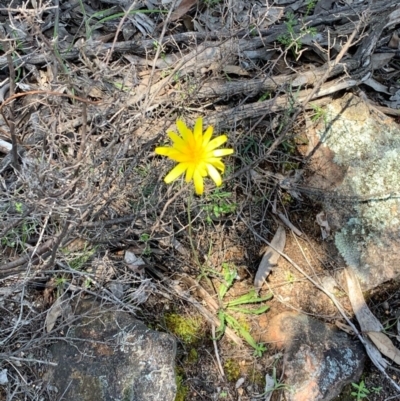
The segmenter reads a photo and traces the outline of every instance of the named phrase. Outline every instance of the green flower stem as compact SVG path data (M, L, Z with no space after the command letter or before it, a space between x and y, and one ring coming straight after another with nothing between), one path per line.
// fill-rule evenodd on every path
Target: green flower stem
M192 194L190 191L190 194L188 198L187 206L188 224L188 233L190 245L192 250L195 261L199 268L203 267L202 266L199 259L198 253L193 240L192 231L191 207L192 203Z

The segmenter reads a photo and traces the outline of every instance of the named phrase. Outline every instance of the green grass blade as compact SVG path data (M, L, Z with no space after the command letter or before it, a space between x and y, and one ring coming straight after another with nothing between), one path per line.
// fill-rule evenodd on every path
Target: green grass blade
M257 315L261 314L265 312L270 308L268 307L270 306L266 305L256 309L249 309L237 307L229 307L230 312L231 311L238 312L245 314Z

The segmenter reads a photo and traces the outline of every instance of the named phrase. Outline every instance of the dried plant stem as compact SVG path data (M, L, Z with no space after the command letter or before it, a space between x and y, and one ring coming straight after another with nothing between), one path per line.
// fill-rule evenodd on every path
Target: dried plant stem
M216 358L218 367L220 371L222 377L224 378L225 376L224 372L219 355L218 346L217 347L216 333L215 326L216 325L212 324L212 337L214 348Z

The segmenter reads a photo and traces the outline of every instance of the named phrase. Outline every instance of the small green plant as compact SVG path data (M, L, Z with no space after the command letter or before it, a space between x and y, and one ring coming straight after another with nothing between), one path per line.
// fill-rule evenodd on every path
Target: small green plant
M305 16L309 16L314 9L316 5L318 0L307 0L306 3L306 11Z
M64 275L61 277L56 277L55 279L55 283L57 294L57 298L61 296L62 295L64 291L65 285L68 281L66 277Z
M257 34L257 26L252 24L250 25L249 26L249 30L250 36L255 37Z
M15 206L15 209L17 213L22 214L23 212L23 204L20 202L16 202L14 206Z
M287 33L278 36L278 40L284 47L288 48L292 46L294 46L296 50L296 51L300 50L301 46L300 38L296 38L296 35L294 27L297 25L297 21L295 18L294 13L290 12L289 11L286 15L286 19L285 24Z
M7 233L1 240L1 245L13 248L20 246L24 249L29 238L34 235L37 231L36 222L32 220L24 220L21 225L14 228ZM22 214L22 204L19 210L18 203L16 203L15 206L17 212Z
M232 312L236 313L258 315L264 313L269 309L269 305L264 305L256 309L252 308L243 307L243 305L249 305L263 302L272 298L272 293L264 297L259 297L254 290L252 290L245 294L233 300L225 302L223 301L227 293L232 286L237 276L237 269L234 265L223 263L222 267L223 281L218 290L218 295L221 307L218 312L218 316L220 323L220 325L217 330L218 335L217 339L223 335L227 326L231 327L234 330L254 349L254 355L260 357L266 349L265 345L261 343L257 343L251 335L248 329L244 323L232 316Z
M359 384L353 383L351 383L352 386L356 391L351 392L351 395L357 398L355 399L358 401L359 401L367 397L370 393L370 392L365 385L364 380L361 380Z
M316 122L320 120L322 118L326 126L327 124L327 111L323 108L322 107L315 104L310 104L311 108L313 109L314 113L311 117L312 122Z
M266 92L262 95L260 97L258 100L258 102L261 102L272 98L272 96L271 92L268 91Z
M301 38L306 35L315 36L317 32L316 28L304 26L300 28L300 32L297 34L295 28L298 22L293 12L288 12L286 15L286 19L285 24L287 33L278 36L277 40L286 48L292 49L293 55L296 56L298 55L302 47Z
M87 247L86 243L84 249L80 252L74 253L76 252L70 254L74 256L72 258L72 259L68 261L69 266L73 269L76 270L81 270L86 262L93 256L97 248L95 247L91 248L87 248ZM69 251L66 251L65 255L69 255L70 253Z
M265 394L264 395L271 393L278 390L282 390L284 389L288 390L290 389L289 386L281 382L277 379L276 368L274 365L272 372L272 376L268 376L271 381L270 385L268 385L268 388Z
M351 386L356 390L351 392L351 395L356 398L357 401L359 401L363 399L368 397L371 393L378 394L382 391L382 387L371 387L371 389L368 389L365 384L364 380L361 380L359 384L355 383L351 383Z
M232 203L229 199L233 196L231 192L225 192L217 188L214 192L207 196L209 203L202 206L202 208L206 213L205 221L210 225L214 219L218 219L225 215L227 215L236 211L237 205L236 203Z
M145 233L142 233L140 236L139 240L145 244L145 247L142 253L143 255L148 256L151 254L151 250L149 242L151 238L149 234Z

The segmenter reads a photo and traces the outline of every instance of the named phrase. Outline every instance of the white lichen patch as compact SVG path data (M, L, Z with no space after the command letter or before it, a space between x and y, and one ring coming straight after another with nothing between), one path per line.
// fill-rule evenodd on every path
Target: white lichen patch
M397 124L387 120L383 121L378 114L372 113L363 101L352 95L348 95L338 101L332 102L327 108L327 124L317 132L322 143L334 152L334 162L346 169L346 174L342 182L336 189L336 193L355 199L353 207L354 215L335 235L335 241L336 247L349 265L358 266L365 274L365 265L372 269L365 257L367 247L375 246L385 254L391 251L390 243L400 239L400 130ZM376 277L372 271L366 273Z

